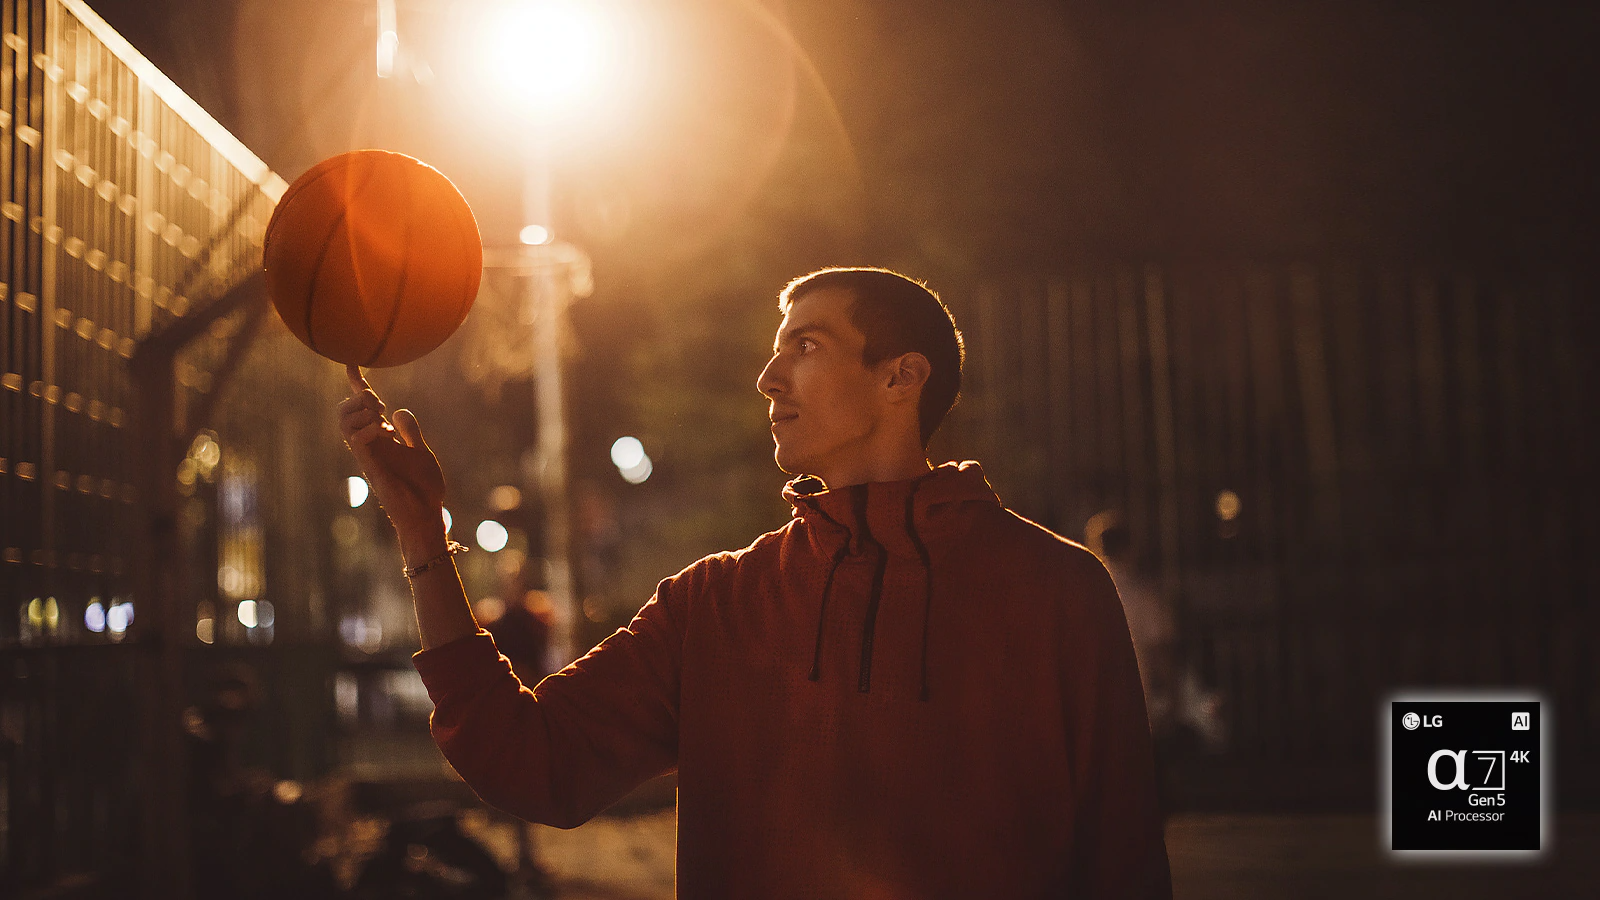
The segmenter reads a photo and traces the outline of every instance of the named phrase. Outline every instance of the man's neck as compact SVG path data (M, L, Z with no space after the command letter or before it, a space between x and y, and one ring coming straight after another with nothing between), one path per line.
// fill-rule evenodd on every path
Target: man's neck
M842 488L857 484L876 482L887 482L913 479L928 473L933 468L920 449L915 455L869 460L859 464L815 473L830 490Z

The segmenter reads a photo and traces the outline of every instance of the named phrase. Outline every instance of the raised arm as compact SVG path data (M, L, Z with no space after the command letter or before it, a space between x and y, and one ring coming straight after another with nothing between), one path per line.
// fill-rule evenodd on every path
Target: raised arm
M438 461L423 438L416 417L408 410L397 410L392 424L385 416L385 406L354 365L346 367L353 395L339 404L341 433L396 531L406 567L419 567L433 559L439 562L410 579L422 648L429 649L470 635L479 630L453 562L446 552L448 541L443 521L445 483Z
M585 656L531 689L521 684L487 632L477 626L448 548L442 517L444 482L438 462L424 441L415 416L402 409L387 421L383 404L353 365L348 371L353 395L339 405L341 431L397 532L407 567L440 562L410 578L423 650L413 660L436 706L430 720L432 737L463 779L486 803L528 820L564 827L579 825L649 778L671 770L676 764L678 692L682 612L670 578L632 621Z

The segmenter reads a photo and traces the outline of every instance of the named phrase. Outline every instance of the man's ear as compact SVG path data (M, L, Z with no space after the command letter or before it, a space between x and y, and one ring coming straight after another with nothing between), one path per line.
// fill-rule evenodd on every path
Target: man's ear
M923 353L912 351L889 361L889 379L886 386L901 397L917 397L931 375L931 365Z

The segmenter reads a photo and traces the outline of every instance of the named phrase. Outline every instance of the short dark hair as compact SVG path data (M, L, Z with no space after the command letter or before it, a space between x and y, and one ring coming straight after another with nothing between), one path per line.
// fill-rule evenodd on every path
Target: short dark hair
M779 294L778 307L787 314L791 304L802 296L822 289L837 288L849 291L852 297L851 323L864 335L863 364L870 366L909 352L920 352L929 362L931 372L921 391L918 408L921 442L925 446L959 398L965 352L963 338L946 306L937 295L923 283L888 269L872 267L833 267L819 270L791 281Z

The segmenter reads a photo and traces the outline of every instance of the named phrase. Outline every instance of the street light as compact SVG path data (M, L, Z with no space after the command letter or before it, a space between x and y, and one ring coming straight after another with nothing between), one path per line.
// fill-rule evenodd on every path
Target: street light
M487 249L485 266L516 276L530 325L538 443L523 476L544 499L546 586L559 613L550 638L555 654L570 658L575 655L576 599L570 562L566 421L561 357L567 305L592 291L589 259L581 249L561 239L552 216L551 179L553 136L603 105L609 80L618 74L622 31L619 20L606 16L602 0L526 0L520 3L497 3L487 8L473 39L482 93L498 101L500 114L510 114L519 123L524 154L523 219L515 246ZM498 529L480 537L481 547L504 546Z
M553 148L570 148L577 133L614 113L628 74L624 65L632 39L632 20L616 14L613 0L498 0L465 5L445 0L378 0L377 59L381 76L421 57L415 48L441 39L456 47L446 53L460 64L441 67L441 80L463 89L454 99L486 107L497 132L516 139L523 162L523 217L514 238L485 246L485 273L515 278L517 299L525 306L529 353L517 338L492 337L494 364L507 372L531 372L535 383L538 444L524 459L523 477L531 492L542 496L546 589L559 613L550 637L554 653L572 658L577 605L569 557L568 484L562 362L567 305L593 291L588 255L563 239L552 214L551 191ZM395 6L403 13L426 10L433 28L414 39L404 33ZM500 349L517 347L515 356Z
M615 31L593 3L580 3L569 0L535 0L531 2L497 4L489 9L480 61L482 82L502 101L525 112L545 117L570 109L598 95L615 55Z

